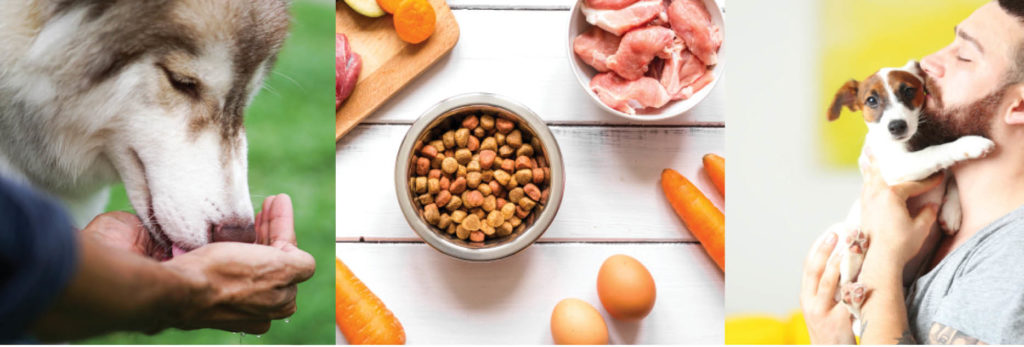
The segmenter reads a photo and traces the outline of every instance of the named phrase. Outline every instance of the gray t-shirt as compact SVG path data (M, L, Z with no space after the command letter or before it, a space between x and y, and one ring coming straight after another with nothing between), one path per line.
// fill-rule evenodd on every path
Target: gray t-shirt
M909 322L915 338L920 342L924 343L933 323L938 323L990 344L1024 344L1024 207L1020 207L984 228L950 253L933 269L918 279L908 291L907 300Z

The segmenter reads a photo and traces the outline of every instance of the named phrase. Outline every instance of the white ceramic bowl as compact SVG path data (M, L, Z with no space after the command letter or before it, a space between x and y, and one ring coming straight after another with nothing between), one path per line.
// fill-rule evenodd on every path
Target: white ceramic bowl
M578 0L571 10L568 31L567 49L571 67L580 85L596 104L606 111L631 120L642 121L652 121L665 119L681 115L694 107L707 97L723 76L726 59L726 48L728 41L724 40L718 52L718 64L712 67L711 71L715 74L714 80L689 99L683 100L671 101L663 107L655 109L649 108L637 111L634 116L611 108L605 105L589 87L591 79L597 74L596 70L582 61L573 51L573 40L581 33L589 29L592 25L588 23L580 10L584 0ZM718 25L724 36L725 34L724 13L715 0L703 0L714 24Z

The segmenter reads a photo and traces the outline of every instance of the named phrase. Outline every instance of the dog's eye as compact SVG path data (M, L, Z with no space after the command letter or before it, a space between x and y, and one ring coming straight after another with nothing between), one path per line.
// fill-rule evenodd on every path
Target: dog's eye
M877 106L877 102L878 102L877 98L873 96L871 96L867 98L866 102L865 102L868 106L873 108Z
M903 88L902 88L901 92L904 98L911 99L915 96L916 92L916 88L909 87L905 87Z
M198 97L199 93L199 86L198 81L194 78L175 73L163 66L160 66L172 87L180 92L192 97Z

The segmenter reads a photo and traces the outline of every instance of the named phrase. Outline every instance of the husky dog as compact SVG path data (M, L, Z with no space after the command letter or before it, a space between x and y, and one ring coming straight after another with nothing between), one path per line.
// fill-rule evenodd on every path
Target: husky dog
M63 200L80 228L105 208L109 195L109 185L123 180L131 203L146 227L168 256L218 241L254 242L253 213L247 183L247 145L243 120L243 111L262 85L285 38L289 21L286 2L279 0L9 0L0 5L0 176L23 182Z

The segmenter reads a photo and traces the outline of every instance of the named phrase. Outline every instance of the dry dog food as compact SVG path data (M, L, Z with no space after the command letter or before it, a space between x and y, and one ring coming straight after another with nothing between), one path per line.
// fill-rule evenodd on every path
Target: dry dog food
M522 231L544 207L550 193L550 170L539 139L513 121L496 115L478 112L469 112L452 116L431 130L427 138L416 143L410 169L409 187L419 210L424 219L439 230L461 240L480 242L507 236Z

